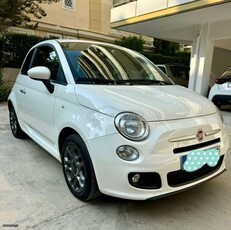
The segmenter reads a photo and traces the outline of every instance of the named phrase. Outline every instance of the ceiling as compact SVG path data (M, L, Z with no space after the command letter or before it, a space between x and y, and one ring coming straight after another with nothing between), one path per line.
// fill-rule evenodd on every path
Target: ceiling
M226 28L222 28L223 22L228 22L228 25L231 25L231 1L223 1L226 3L221 5L212 6L187 12L182 13L170 16L147 20L139 23L122 26L117 29L119 29L133 32L157 38L160 38L184 43L191 44L195 35L195 30L196 26L204 24L209 24L211 29L214 29L213 33L217 33L215 41L215 46L221 48L231 50L231 32L227 34L224 30L231 30L230 27ZM217 24L217 28L215 27Z
M215 42L215 46L223 49L231 50L231 39L224 39L222 40L216 40Z

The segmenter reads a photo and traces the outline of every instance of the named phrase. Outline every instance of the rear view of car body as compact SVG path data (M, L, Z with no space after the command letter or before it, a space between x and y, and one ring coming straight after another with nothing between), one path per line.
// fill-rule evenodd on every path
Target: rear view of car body
M231 68L230 68L219 78L217 78L214 85L211 89L209 93L209 98L214 104L220 108L223 105L231 105Z

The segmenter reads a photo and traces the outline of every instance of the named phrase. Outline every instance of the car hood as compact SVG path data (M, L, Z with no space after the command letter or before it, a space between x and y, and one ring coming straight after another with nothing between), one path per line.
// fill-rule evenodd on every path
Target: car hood
M118 113L125 112L133 112L142 116L147 121L157 121L181 119L196 117L216 113L215 106L206 98L190 90L180 86L175 85L167 86L158 86L154 85L148 86L139 86L123 85L119 86L113 85L88 85L78 84L76 87L76 93L79 103L84 106L99 112L115 117Z

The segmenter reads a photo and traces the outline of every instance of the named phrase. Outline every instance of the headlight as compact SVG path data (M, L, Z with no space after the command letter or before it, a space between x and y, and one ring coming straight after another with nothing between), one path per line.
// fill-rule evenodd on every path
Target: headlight
M149 134L149 128L146 122L143 118L136 114L132 113L120 113L122 114L118 114L115 119L115 125L117 129L120 133L122 135L128 139L135 141L140 141L146 139Z

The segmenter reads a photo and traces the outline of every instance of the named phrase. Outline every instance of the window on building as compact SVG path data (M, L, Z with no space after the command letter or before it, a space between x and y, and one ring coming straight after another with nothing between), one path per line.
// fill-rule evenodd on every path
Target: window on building
M70 9L74 9L74 0L64 0L64 7Z

